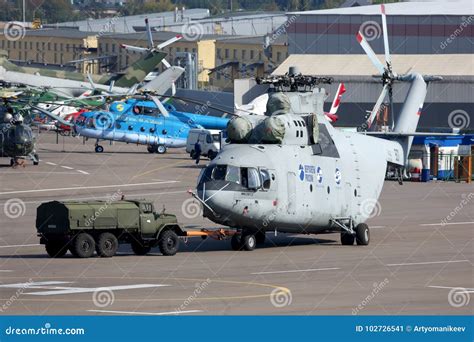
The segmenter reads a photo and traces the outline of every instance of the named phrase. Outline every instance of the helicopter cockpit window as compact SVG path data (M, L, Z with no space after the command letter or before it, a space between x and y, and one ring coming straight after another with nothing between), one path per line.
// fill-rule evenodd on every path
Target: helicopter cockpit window
M255 168L248 168L248 188L251 189L257 189L261 187L261 182L259 174L257 169Z
M240 168L233 166L229 166L231 165L227 166L227 170L226 179L227 181L235 183L240 184Z
M212 173L211 178L214 180L225 180L226 175L227 171L227 166L225 165L216 165L213 170Z
M146 115L153 116L159 116L161 114L159 110L160 109L148 107L143 107L142 113Z
M270 188L271 182L270 175L268 171L264 169L260 169L260 174L262 182L263 189L267 190Z
M14 134L14 141L17 143L23 143L28 141L32 139L32 133L30 129L23 126L18 126L12 131Z

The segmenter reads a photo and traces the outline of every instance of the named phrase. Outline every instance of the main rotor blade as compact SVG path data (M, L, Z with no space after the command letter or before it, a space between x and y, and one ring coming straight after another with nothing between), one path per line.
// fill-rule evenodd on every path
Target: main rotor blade
M66 121L58 116L46 110L36 106L30 105L31 108L36 110L55 120L56 120L62 124L70 127L74 126L73 124L67 121Z
M155 96L151 96L152 101L154 102L160 111L165 117L169 117L169 113L158 98Z
M375 67L376 67L380 74L382 74L386 71L384 66L377 57L375 53L368 43L365 38L360 31L359 31L357 35L357 39L360 44Z
M387 94L388 89L389 85L387 84L385 84L379 97L377 100L376 104L375 104L369 117L366 122L369 129L371 127L374 119L377 113L379 112L380 108L381 105Z
M141 53L145 53L149 51L149 49L147 48L139 47L123 44L121 44L121 48L125 49L126 50L133 51Z
M386 63L390 64L391 63L391 59L389 47L388 36L387 24L386 17L385 8L384 4L381 4L381 13L382 19L383 37L384 45L385 59Z
M148 18L145 19L147 35L148 43L148 48L149 50L153 49L154 45L152 33Z
M158 45L157 44L157 49L160 50L161 50L167 46L177 41L178 41L184 37L182 35L178 35L174 37Z

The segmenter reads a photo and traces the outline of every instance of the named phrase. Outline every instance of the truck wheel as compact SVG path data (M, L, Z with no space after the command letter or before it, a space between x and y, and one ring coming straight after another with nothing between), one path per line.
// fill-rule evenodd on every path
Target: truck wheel
M81 233L74 238L72 249L74 250L73 254L78 257L81 258L88 258L92 256L94 252L95 248L95 242L91 235L87 233Z
M97 254L101 257L111 257L115 255L118 248L119 243L117 238L114 234L106 232L107 233L104 233L100 234L98 240L96 244L96 250Z
M133 241L131 244L132 251L137 255L146 255L149 251L150 253L151 247L147 245L146 246L143 242L137 241Z
M56 241L52 242L50 242L46 243L45 248L48 255L52 258L57 258L62 257L67 253L68 249L66 245L60 242Z
M158 241L159 248L162 254L166 256L171 256L176 254L179 248L179 238L177 234L173 231L171 230L166 230L160 234L159 243Z

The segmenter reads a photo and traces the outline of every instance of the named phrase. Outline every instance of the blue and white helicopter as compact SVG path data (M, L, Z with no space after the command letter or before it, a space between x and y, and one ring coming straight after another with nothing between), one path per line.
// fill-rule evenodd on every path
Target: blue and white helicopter
M96 139L95 152L100 153L105 149L98 143L102 140L107 140L146 145L149 153L165 154L168 148L177 148L186 146L186 142L190 129L195 128L215 129L222 130L226 129L229 119L177 111L175 107L168 103L163 103L155 96L149 96L145 95L132 98L122 101L113 102L106 111L94 111L82 113L76 120L74 126L75 133L84 137Z

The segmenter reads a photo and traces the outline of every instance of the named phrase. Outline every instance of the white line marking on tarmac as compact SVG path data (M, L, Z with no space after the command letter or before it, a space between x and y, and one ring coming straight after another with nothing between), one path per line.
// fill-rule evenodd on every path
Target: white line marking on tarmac
M25 245L8 245L0 246L0 248L10 248L23 247L27 247L40 246L40 244L27 244Z
M459 289L458 293L474 293L474 288L470 288L456 287L438 286L428 286L431 288L449 289Z
M96 186L80 187L58 188L42 189L24 190L20 191L0 192L0 195L13 194L27 193L46 192L60 191L79 190L91 189L110 188L115 188L132 187L136 186L155 185L168 184L177 183L180 181L164 181L160 182L138 183L126 184L104 185Z
M73 170L74 168L67 166L61 166L62 168L70 170Z
M469 221L467 222L458 222L440 223L436 223L424 224L420 224L420 226L437 226L454 225L459 225L470 224L474 224L474 221Z
M88 312L107 313L116 314L137 315L175 315L191 313L197 313L204 312L201 310L191 310L181 311L161 312L142 312L126 311L122 311L106 310L90 309L92 310L87 310Z
M25 293L25 294L42 296L57 295L71 294L80 293L89 293L103 290L104 291L110 291L127 290L149 288L164 287L171 286L164 284L139 284L135 285L111 286L92 288L70 287L57 288L57 290L36 292Z
M89 175L89 173L85 171L81 170L77 170L78 172L84 174L85 175Z
M469 260L450 260L446 261L440 261L424 262L410 263L392 264L388 264L385 266L401 266L420 265L437 264L450 263L454 263L469 262Z
M57 164L50 162L46 162L46 164L53 166L57 166Z
M387 226L371 226L370 229L378 229L387 228Z
M295 270L277 271L272 271L258 272L250 273L253 275L272 274L290 273L303 272L325 271L328 270L338 270L341 268L320 268L318 269L311 269Z
M0 287L5 288L47 288L45 289L58 288L56 287L51 287L51 285L69 284L73 282L63 281L42 281L40 282L29 282L21 283L5 284L1 284Z
M14 272L11 270L0 270L0 274L2 272Z

